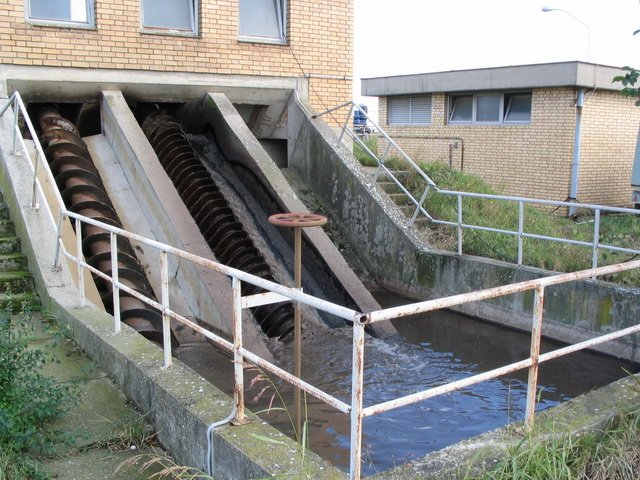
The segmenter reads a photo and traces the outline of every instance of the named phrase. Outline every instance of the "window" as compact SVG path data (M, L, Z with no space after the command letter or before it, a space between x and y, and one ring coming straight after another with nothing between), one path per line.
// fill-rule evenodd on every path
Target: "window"
M197 15L198 9L197 0L142 0L142 25L143 29L172 33L197 34Z
M388 98L388 124L406 125L410 124L427 125L431 124L431 110L432 100L431 95L418 95L414 96L392 96Z
M239 40L266 43L275 43L282 44L286 43L286 18L287 4L286 0L239 0Z
M490 93L453 95L449 96L449 123L487 124L531 123L531 104L532 94L528 92L519 92L517 93Z
M27 0L26 5L26 12L28 20L35 23L50 24L59 24L63 26L73 26L83 28L93 28L95 24L93 9L93 0Z

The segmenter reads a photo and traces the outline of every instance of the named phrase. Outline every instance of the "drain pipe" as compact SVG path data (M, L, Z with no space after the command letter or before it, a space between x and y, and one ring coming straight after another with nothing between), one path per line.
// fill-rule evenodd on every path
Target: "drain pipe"
M579 89L576 102L576 120L574 138L573 156L571 170L571 180L569 198L569 202L574 202L577 200L579 168L580 164L581 148L582 113L584 102L585 89ZM572 206L569 209L569 217L571 218L576 216L576 208Z
M207 475L213 477L213 433L215 429L221 426L228 424L233 420L236 415L237 411L237 406L235 402L234 402L232 410L228 417L227 417L222 420L213 423L208 427L206 435L207 437L207 457L206 461Z

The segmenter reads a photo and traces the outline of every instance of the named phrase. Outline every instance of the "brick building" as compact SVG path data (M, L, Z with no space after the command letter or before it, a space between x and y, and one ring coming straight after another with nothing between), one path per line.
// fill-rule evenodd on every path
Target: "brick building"
M320 0L312 2L288 0L6 0L0 3L0 94L6 95L17 89L27 99L84 100L94 95L97 88L118 88L132 96L171 100L201 94L204 88L226 93L236 105L264 104L273 108L262 118L280 118L284 110L273 106L294 89L300 97L320 109L340 103L351 97L353 9L353 0ZM259 136L278 136L276 121L253 131Z
M505 194L559 200L575 197L582 202L629 207L631 195L630 180L640 113L633 100L620 94L621 85L612 83L613 77L622 73L616 68L579 62L557 63L491 68L366 79L362 81L362 95L379 96L379 123L415 161L445 161L454 168L478 175Z

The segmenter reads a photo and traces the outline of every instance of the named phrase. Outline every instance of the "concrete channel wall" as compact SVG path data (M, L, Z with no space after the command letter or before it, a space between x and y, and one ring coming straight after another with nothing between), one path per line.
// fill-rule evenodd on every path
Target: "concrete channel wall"
M51 271L55 244L55 219L50 218L43 198L39 210L30 209L32 172L28 158L11 154L12 113L0 118L0 186L19 235L44 308L72 327L73 340L103 368L154 427L159 440L179 464L188 465L205 470L208 453L206 434L209 425L227 417L232 409L232 399L175 358L170 369L163 369L162 350L126 325L122 325L122 331L116 335L113 330L113 317L92 304L82 305L69 267L63 264L62 271ZM241 426L224 426L214 430L211 452L214 478L230 480L279 476L297 478L307 474L312 478L334 479L347 478L345 474L311 452L305 451L303 465L301 452L296 443L249 412L251 423Z
M289 105L289 167L296 169L322 202L378 283L391 290L420 299L432 299L548 276L551 272L465 255L461 257L449 252L434 250L413 232L397 206L375 186L351 153L344 146L335 147L336 134L320 120L314 120L304 106L291 97ZM583 281L546 288L543 335L565 342L572 343L635 324L640 316L640 290L596 281ZM530 291L458 307L459 312L513 327L530 330L534 293ZM639 362L638 338L628 338L598 347L599 351Z

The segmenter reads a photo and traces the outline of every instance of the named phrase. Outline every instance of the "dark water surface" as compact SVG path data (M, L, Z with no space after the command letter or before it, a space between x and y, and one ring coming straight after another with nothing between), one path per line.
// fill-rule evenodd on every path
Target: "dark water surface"
M400 334L400 338L384 341L367 336L365 350L365 407L459 379L527 358L531 335L447 311L439 311L415 316L394 323ZM523 419L526 400L527 370L365 419L363 441L363 474L368 475L388 469L470 437ZM540 365L538 412L625 376L625 370L635 372L638 366L609 357L592 353L578 353ZM303 343L303 377L306 381L350 404L352 330L346 329L307 331ZM340 468L349 469L349 417L312 398L307 398L306 416L311 449ZM256 372L248 372L247 406L256 412L269 406L282 407L274 387L291 409L291 389L274 381L275 387ZM179 356L215 384L227 391L232 391L232 384L211 369L211 364L221 364L210 351L183 349ZM272 411L262 417L285 432L292 433L289 417L281 411ZM278 363L290 369L292 346L279 346L276 352ZM406 299L385 294L377 299L385 306L408 303ZM543 341L543 352L563 346L557 342ZM226 370L231 373L230 359L223 358L229 366Z

